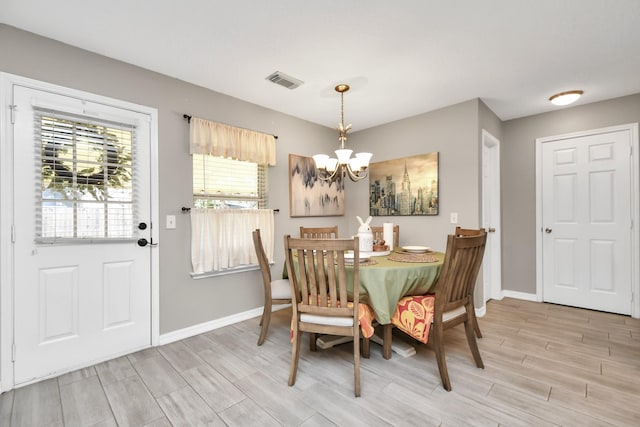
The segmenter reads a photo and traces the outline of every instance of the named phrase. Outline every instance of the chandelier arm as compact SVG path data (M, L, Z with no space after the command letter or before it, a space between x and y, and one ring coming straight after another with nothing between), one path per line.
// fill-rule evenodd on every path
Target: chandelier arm
M323 177L319 174L318 173L318 178L323 181L328 182L329 182L333 181L337 174L341 169L341 168L339 165L331 174L330 176L326 170L326 168L324 171L325 177Z
M344 166L351 180L355 182L355 181L359 181L367 177L369 173L365 173L367 174L361 176L357 175L353 172L349 166Z

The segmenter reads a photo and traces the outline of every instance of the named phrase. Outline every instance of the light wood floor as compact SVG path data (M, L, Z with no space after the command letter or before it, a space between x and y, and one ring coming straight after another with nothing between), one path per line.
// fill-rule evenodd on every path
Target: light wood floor
M354 398L351 343L310 354L305 340L296 385L287 387L290 357L288 309L275 313L265 345L257 347L258 319L253 319L161 347L136 353L0 395L0 426L165 426L174 425L289 426L377 426L381 425L416 426L640 426L640 321L629 317L553 305L508 299L488 302L487 315L478 321L485 337L478 341L486 369L476 369L468 349L461 326L446 333L447 361L454 391L446 392L441 386L433 351L421 344L415 357L382 359L381 348L372 343L371 359L362 359L362 398Z

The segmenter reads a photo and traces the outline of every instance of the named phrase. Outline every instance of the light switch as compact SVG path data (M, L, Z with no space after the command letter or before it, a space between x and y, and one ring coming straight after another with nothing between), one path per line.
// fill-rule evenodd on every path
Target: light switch
M166 229L176 229L176 216L174 215L167 215L166 218Z
M455 224L459 223L458 222L458 213L454 213L456 212L450 214L450 223Z

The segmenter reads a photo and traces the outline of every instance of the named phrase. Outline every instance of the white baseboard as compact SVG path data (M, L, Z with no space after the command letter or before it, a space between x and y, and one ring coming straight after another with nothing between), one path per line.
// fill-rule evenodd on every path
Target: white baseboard
M165 345L203 333L244 321L262 315L263 307L258 308L236 314L185 328L160 335L159 340L159 345ZM283 305L274 305L272 311L277 311L291 306L289 304L285 304Z
M502 293L503 297L505 297L523 300L537 302L538 300L536 294L527 293L515 291L503 290Z
M486 313L486 304L479 308L475 308L475 313L476 317L483 317Z

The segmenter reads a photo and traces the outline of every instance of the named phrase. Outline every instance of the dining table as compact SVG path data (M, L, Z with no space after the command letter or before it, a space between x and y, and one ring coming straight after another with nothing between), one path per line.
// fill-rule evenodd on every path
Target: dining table
M430 292L436 282L443 264L444 253L432 251L417 253L406 251L401 248L391 251L369 252L361 252L361 261L359 265L359 301L368 304L373 310L377 323L382 326L383 338L375 335L370 339L375 342L383 345L383 357L387 359L391 358L391 350L404 356L415 354L415 348L405 343L392 344L392 328L391 319L396 309L398 302L405 296L423 295ZM327 348L340 343L343 337L325 336L318 338L317 345L322 348ZM354 281L349 278L349 273L354 269L347 267L346 272L349 285ZM354 290L348 287L348 293Z

